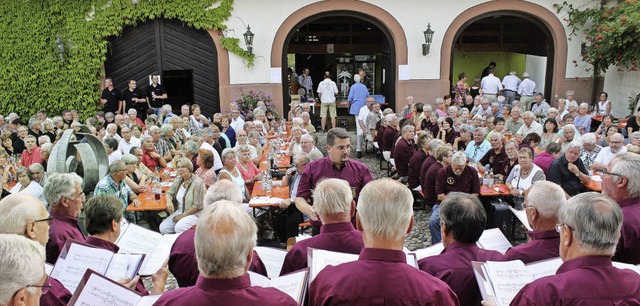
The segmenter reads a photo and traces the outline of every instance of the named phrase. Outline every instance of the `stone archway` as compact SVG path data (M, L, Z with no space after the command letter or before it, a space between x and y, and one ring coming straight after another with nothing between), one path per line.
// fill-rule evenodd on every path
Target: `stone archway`
M457 34L469 24L473 22L482 16L487 16L487 14L505 12L515 12L528 15L536 19L542 24L547 27L551 34L554 46L553 63L553 77L551 93L560 97L564 96L564 91L570 88L577 91L584 90L590 91L590 82L588 79L578 80L566 78L566 73L567 53L568 47L565 29L561 22L556 15L544 7L531 2L518 0L500 0L479 4L464 11L454 19L448 28L443 38L441 50L440 79L442 84L448 84L451 77L451 61L454 42Z

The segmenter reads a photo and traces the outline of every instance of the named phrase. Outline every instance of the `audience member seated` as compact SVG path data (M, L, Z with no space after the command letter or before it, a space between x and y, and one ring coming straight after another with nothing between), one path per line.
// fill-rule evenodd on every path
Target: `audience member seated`
M407 265L405 255L402 250L407 233L411 232L413 225L413 215L412 211L413 201L411 193L405 186L391 179L383 178L369 183L363 189L358 200L356 219L357 228L362 232L364 246L357 261L334 266L328 266L320 272L310 285L309 294L309 305L369 305L373 304L400 305L416 304L427 305L459 305L456 295L447 284L434 277Z
M263 176L259 170L251 159L251 151L250 149L252 146L245 144L239 146L236 151L238 156L236 166L243 178L245 183L246 188L248 189L249 193L253 190L254 184L257 181L262 180Z
M204 184L207 189L217 181L217 175L213 169L214 159L213 153L211 151L204 149L198 149L197 152L196 163L198 167L194 174L200 178Z
M383 152L387 151L391 152L395 143L395 141L399 135L398 128L399 121L398 117L394 114L389 114L385 116L385 122L387 122L387 125L384 130L383 135L381 140L382 142L380 149Z
M507 178L505 180L505 185L510 191L512 196L522 198L533 184L538 181L543 180L546 178L543 170L533 163L533 153L527 148L523 148L518 151L518 164L514 166Z
M574 124L578 130L581 136L582 135L586 133L589 133L591 126L591 115L587 113L589 109L589 104L584 102L582 103L581 103L578 109L578 113L574 118Z
M305 134L301 136L300 141L300 145L302 149L302 152L309 154L310 157L312 161L319 159L325 156L323 154L315 145L315 142L314 137L308 134Z
M501 169L498 169L497 173L494 170L494 174L498 175L498 179L504 182L511 172L514 167L519 164L519 151L518 146L515 140L511 140L506 142L504 148L507 158L504 159L503 164ZM533 151L531 154L531 159L533 156Z
M448 117L442 121L442 127L436 137L438 139L440 139L446 143L454 145L453 144L456 138L460 136L458 132L454 130L454 125L453 119L452 119Z
M108 164L111 165L114 161L119 160L121 160L122 156L122 153L117 149L118 147L118 143L114 138L110 137L106 137L103 141L107 156L108 156Z
M346 181L338 179L327 179L320 182L314 190L314 207L317 213L318 218L323 224L320 230L320 234L308 239L296 243L290 251L286 255L282 269L280 273L282 275L302 269L307 267L307 252L308 248L312 248L347 253L358 254L364 246L361 233L356 230L352 224L351 219L355 213L355 206L350 186Z
M400 183L406 183L408 178L408 172L409 162L415 151L414 141L415 129L414 125L405 125L402 129L402 133L395 146L393 150L393 155L395 162L395 167L400 178Z
M602 149L602 147L596 143L596 136L592 133L587 133L580 137L583 144L581 149L580 158L587 169L593 169L594 163L596 158Z
M468 193L477 197L480 193L480 182L478 174L475 168L467 165L467 159L463 152L458 151L452 155L450 165L439 170L436 176L435 187L435 192L437 195L437 200L441 202L445 199L446 195L452 192L459 192ZM434 205L429 223L432 239L432 245L441 241L441 236L439 216L439 205Z
M146 186L147 180L147 176L143 175L139 178L136 172L136 168L138 160L134 155L130 154L126 154L122 157L121 161L125 164L126 172L125 182L134 193L138 194L146 191L147 185Z
M484 157L487 152L491 149L491 145L489 141L485 140L485 133L484 129L480 128L476 128L473 132L473 140L469 143L464 151L470 163L477 163L480 159Z
M624 137L621 133L616 133L610 137L609 146L602 149L598 154L594 161L593 169L597 171L606 171L606 167L610 162L617 154L622 153L627 151L627 149L624 145Z
M511 110L510 115L508 119L506 119L505 126L505 130L506 132L511 134L512 135L516 135L521 126L525 123L524 122L520 116L521 110L519 106L514 106Z
M164 168L167 164L163 157L155 150L155 148L152 136L144 136L142 139L142 147L143 155L141 161L149 170L153 171L157 171L158 168Z
M480 249L476 243L484 231L487 221L487 216L484 208L478 198L467 194L454 192L449 194L440 206L439 212L441 221L441 232L444 249L440 255L425 258L419 261L419 269L440 279L449 285L458 297L461 305L479 305L482 299L473 271L472 261L505 261L504 257L500 252Z
M35 136L31 135L27 135L24 139L25 149L21 155L21 163L24 167L28 167L34 163L41 163L42 159L40 153L40 149L37 145L37 140Z
M47 178L47 172L46 174L45 169L41 164L37 163L33 163L30 167L29 165L29 171L31 172L31 176L33 181L38 183L43 189L46 184Z
M619 153L607 166L602 178L603 194L608 196L618 203L622 210L623 216L623 220L620 239L614 255L613 260L632 264L636 265L640 263L640 229L637 224L640 224L640 173L638 170L640 166L640 156L633 153Z
M580 149L583 145L575 140L567 145L566 152L552 163L549 169L549 176L546 178L550 181L560 185L570 197L587 190L584 184L590 180L590 177L587 170L582 162L579 158Z
M605 136L601 138L598 142L599 146L605 147L609 146L610 138L613 135L621 132L621 129L616 125L611 125L606 129Z
M221 158L222 162L224 166L220 171L218 175L218 180L226 179L230 180L240 188L241 194L245 200L250 198L249 190L246 188L245 181L236 165L237 158L236 153L233 149L224 149Z
M560 141L560 136L557 134L559 129L558 124L555 119L551 118L547 118L544 125L544 130L541 135L541 140L539 146L539 150L545 150L547 146L551 143L555 142L556 143Z
M94 189L94 196L101 195L112 195L118 198L121 203L125 218L130 222L134 222L135 218L134 213L125 211L128 205L140 206L141 204L137 196L126 183L125 180L127 176L127 170L123 161L115 161L109 168L109 173L97 183Z
M83 204L86 198L82 188L83 179L74 173L68 173L60 174L56 173L49 178L47 184L44 189L44 194L50 206L50 214L53 219L50 226L49 235L49 239L46 246L47 263L55 264L62 248L67 239L72 239L80 241L86 241L78 225L78 217L82 210Z
M17 182L15 186L8 191L13 194L19 193L30 194L39 198L45 203L47 203L46 199L43 194L44 190L42 186L37 182L32 180L32 175L30 170L24 167L19 167L17 171Z
M424 131L419 133L416 143L417 148L409 161L408 168L408 176L407 180L408 186L412 190L420 186L420 171L421 167L425 160L429 155L429 142L432 138L430 134Z
M253 257L253 249L256 243L257 233L257 228L251 217L236 203L228 201L219 201L214 205L210 205L203 210L195 233L196 257L200 273L193 287L175 289L165 293L154 305L188 305L192 306L207 305L298 305L291 297L275 288L252 287L247 270Z
M295 205L291 205L294 201L296 197L300 180L306 168L306 165L312 161L310 155L304 152L294 156L294 166L286 171L284 176L282 179L282 186L289 187L289 197L283 200L283 201L280 205L281 208L286 209L285 214L286 218L285 227L283 232L276 232L282 242L286 242L288 238L297 236L299 223L305 221L305 218Z
M0 253L3 254L0 258L0 264L3 268L2 279L2 286L0 286L0 305L38 305L42 294L48 292L52 285L49 283L49 279L43 268L45 255L43 247L36 242L22 236L13 234L0 234Z
M562 146L561 147L561 153L564 153L566 150L568 145L572 142L579 142L577 143L582 144L582 140L580 139L580 135L577 133L575 133L575 128L573 124L567 124L563 126L563 131L564 133L562 134L563 138L561 138L560 142Z
M300 143L302 134L302 128L298 127L299 126L295 126L291 128L291 136L289 140L289 146L286 152L287 157L288 156L294 156L299 153L303 151L302 150Z
M139 147L141 146L141 142L139 139L132 135L131 129L127 126L123 126L121 130L122 138L119 143L117 149L121 154L125 154L130 152L131 148L135 147Z
M516 133L516 139L521 141L526 136L531 133L535 133L542 136L543 129L541 124L535 121L535 116L533 112L527 110L522 116L524 124L520 127Z
M90 236L86 239L86 243L97 248L108 250L117 254L119 247L115 243L119 236L121 231L121 223L123 216L120 201L116 197L107 195L93 196L86 204L85 210L86 218L86 229ZM166 262L158 271L151 276L153 287L152 293L163 293L168 275L168 268ZM137 276L133 279L126 278L116 281L143 295L149 294L140 276Z
M558 269L555 275L544 277L534 281L522 288L512 301L510 305L611 305L620 303L630 305L640 304L640 275L635 271L613 267L611 257L614 253L619 238L623 217L620 207L612 199L597 193L590 192L575 196L559 209L558 216L559 224L555 227L560 234L560 246L559 253L564 263Z
M526 194L523 206L525 210L528 222L533 230L526 233L531 238L527 243L512 247L505 253L505 257L509 260L522 260L525 264L543 260L559 257L558 248L560 241L560 236L555 228L558 223L558 210L567 203L564 191L556 184L545 181L540 181L534 183L530 189Z
M198 214L201 210L206 188L202 180L193 173L193 167L191 161L183 157L179 157L175 162L177 175L166 195L167 211L170 215L164 220L163 220L159 227L162 234L182 233L198 223Z
M560 155L561 146L556 143L552 143L547 146L546 151L539 154L534 158L533 163L542 169L545 175L545 177L549 177L549 168L555 159L559 158L561 154Z
M494 174L499 175L502 171L505 160L508 158L503 145L503 138L502 134L493 132L489 134L490 140L491 148L478 162L477 167L480 172L488 171L489 170L484 168L487 166L492 170Z

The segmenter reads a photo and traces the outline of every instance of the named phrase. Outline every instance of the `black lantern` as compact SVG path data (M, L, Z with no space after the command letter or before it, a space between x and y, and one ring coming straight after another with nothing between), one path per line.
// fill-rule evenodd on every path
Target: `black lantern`
M247 51L250 53L248 54L252 54L253 47L253 43L254 33L253 34L250 30L250 26L247 26L247 31L243 34L246 46L247 46Z
M427 29L428 30L423 31L423 33L425 37L425 42L422 46L422 52L423 56L427 56L425 55L429 54L430 48L431 45L434 32L431 28L429 22Z
M57 51L60 57L61 62L64 62L65 60L65 46L64 48L65 41L58 35L55 41L57 47Z

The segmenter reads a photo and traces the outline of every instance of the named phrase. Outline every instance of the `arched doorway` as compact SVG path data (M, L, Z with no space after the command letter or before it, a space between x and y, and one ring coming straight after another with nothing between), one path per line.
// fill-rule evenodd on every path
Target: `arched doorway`
M457 75L461 72L466 72L471 83L475 77L480 77L482 70L491 62L497 62L495 75L500 78L506 75L511 71L516 71L519 77L526 71L531 75L531 79L535 81L539 92L543 92L546 98L550 101L553 76L555 48L552 34L548 27L537 18L529 14L512 11L494 11L479 15L470 19L461 26L455 35L451 57L450 68L452 72L450 76L451 85L457 82Z
M324 71L330 71L333 79L337 83L339 91L337 97L338 101L346 101L349 88L353 83L353 75L357 74L359 69L365 70L366 74L365 85L369 88L369 93L383 99L391 108L395 107L396 49L393 37L391 33L384 24L377 19L363 13L346 10L322 12L303 19L296 24L287 35L282 50L282 67L292 68L297 74L301 74L304 68L309 68L314 85L314 94L317 89L317 85L323 78ZM289 83L284 81L282 91L284 97L289 97ZM348 115L348 110L341 111L339 115ZM285 73L283 79L287 80L286 69L282 69ZM289 106L285 104L285 112Z
M134 27L125 28L121 36L110 38L110 50L105 66L106 76L112 78L116 87L120 90L127 88L128 80L132 79L136 80L139 89L145 90L149 83L148 76L153 73L159 74L167 92L175 113L179 113L180 105L187 103L198 103L203 113L208 116L220 110L220 100L218 70L218 63L216 47L211 35L207 31L195 29L185 26L181 21L157 19Z

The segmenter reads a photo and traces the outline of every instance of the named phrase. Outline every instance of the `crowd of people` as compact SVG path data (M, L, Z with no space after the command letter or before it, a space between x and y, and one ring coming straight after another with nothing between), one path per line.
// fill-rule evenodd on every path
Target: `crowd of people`
M297 236L299 223L309 219L314 236L294 245L284 260L280 275L306 268L309 247L360 255L357 261L323 269L309 286L308 305L432 304L437 305L479 305L482 299L470 262L520 260L526 263L560 257L564 262L555 275L539 279L524 287L511 304L559 305L567 303L640 305L640 274L612 267L612 261L640 265L640 154L640 128L630 121L624 132L617 128L604 92L596 112L603 120L593 133L588 105L575 103L571 90L551 108L525 72L522 82L513 72L500 81L490 68L476 86L467 86L467 75L461 72L454 97L437 98L434 108L409 96L400 112L382 108L368 95L357 110L356 159L351 158L351 134L340 128L327 129L325 151L316 147L315 116L305 102L286 116L292 124L286 154L294 167L285 172L281 185L289 187L290 196L277 205L286 218L279 239ZM167 210L140 214L151 229L164 234L179 233L167 263L151 276L152 287L147 289L139 277L113 280L141 294L164 293L155 305L207 305L214 301L223 305L296 305L295 301L277 289L252 286L247 270L267 276L265 265L254 249L258 236L258 223L247 204L253 187L264 178L259 168L269 134L280 124L262 102L245 118L234 104L230 113L205 117L197 104L185 105L175 114L161 85L155 80L148 96L135 94L135 82L129 84L129 93L115 95L111 80L107 80L103 96L106 113L101 112L81 123L77 112L65 111L51 119L45 110L24 122L15 114L0 118L2 145L0 152L3 190L0 202L0 242L3 283L0 287L0 305L28 304L67 305L72 293L41 269L44 262L55 264L68 238L117 253L121 219L137 219L126 207L140 205L140 199L163 171L175 171L175 178L166 194ZM527 233L531 240L502 253L480 249L476 243L487 225L489 215L479 198L484 176L505 184L511 194L505 200L524 211L533 230ZM82 178L74 173L45 173L53 147L67 129L72 129L77 142L90 133L104 143L110 172L97 183L87 202ZM403 246L415 223L413 209L416 199L432 209L428 222L433 244L443 243L443 253L420 260L417 269L407 266ZM394 166L391 178L374 179L368 166L359 161L366 145L376 146L381 157ZM588 192L587 185L595 174L602 178L602 193ZM181 288L164 292L169 270ZM83 229L77 219L84 214Z

